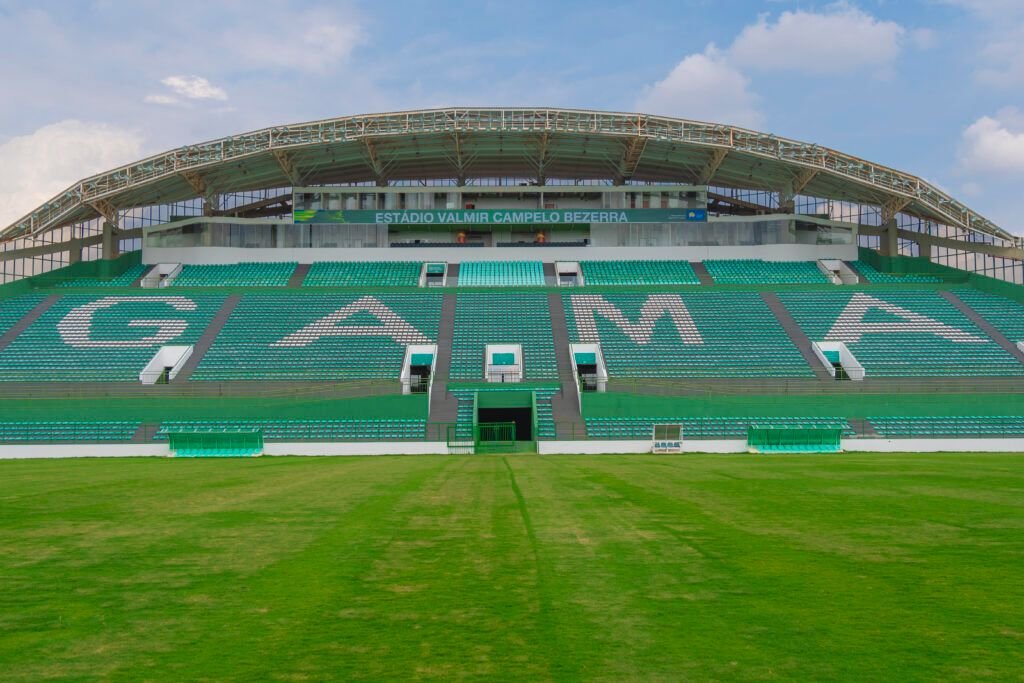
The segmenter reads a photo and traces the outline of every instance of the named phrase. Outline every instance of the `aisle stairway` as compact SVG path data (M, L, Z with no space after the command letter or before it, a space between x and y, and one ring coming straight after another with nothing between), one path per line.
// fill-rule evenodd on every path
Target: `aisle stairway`
M812 348L812 342L796 322L782 303L776 293L771 291L762 291L761 297L772 311L781 326L819 380L833 381L834 379L828 371L821 363Z
M220 309L194 346L192 354L178 373L174 381L178 383L186 382L201 362L207 352L223 329L231 314L241 299L241 295L236 294L226 298Z
M448 390L448 383L450 375L452 341L454 333L456 298L456 294L445 294L442 301L437 340L437 352L429 410L430 421L434 423L455 423L458 418L458 400Z
M558 376L561 392L551 398L550 404L557 438L582 437L585 433L585 427L582 417L577 388L577 381L572 370L570 345L562 296L555 291L548 294L548 302L551 315L551 329L554 342Z
M61 298L56 295L45 297L39 294L28 294L0 302L0 351L7 346L57 301Z

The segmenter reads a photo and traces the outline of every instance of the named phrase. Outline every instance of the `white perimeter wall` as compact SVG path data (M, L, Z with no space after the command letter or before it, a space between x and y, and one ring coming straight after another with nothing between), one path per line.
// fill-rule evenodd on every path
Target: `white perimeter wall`
M814 261L820 259L857 260L858 245L819 245L777 244L756 246L696 247L532 247L400 248L347 248L328 249L320 248L268 249L220 247L143 248L143 263L222 264L244 262L288 262L311 263L317 261L445 261L450 263L503 260L566 261L589 260L673 260L696 261L715 259L759 259L779 261Z
M265 444L264 454L270 456L347 456L448 454L447 444L443 442L275 442ZM1024 452L1024 439L1018 438L992 439L843 439L842 445L844 452L930 452ZM26 444L22 445L0 445L0 459L100 457L170 456L169 444ZM545 455L568 454L640 454L651 453L651 440L593 440L589 441L538 441L538 452ZM684 440L682 446L683 453L735 454L748 452L746 440Z

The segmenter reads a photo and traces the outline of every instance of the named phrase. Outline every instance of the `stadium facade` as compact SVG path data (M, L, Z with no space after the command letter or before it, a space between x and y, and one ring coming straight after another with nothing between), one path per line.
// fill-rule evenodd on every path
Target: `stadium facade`
M816 145L729 126L637 114L551 109L441 109L358 116L271 128L176 149L82 180L0 232L0 387L0 456L418 453L532 450L544 453L685 451L1020 450L1024 447L1024 287L1021 240L921 178Z

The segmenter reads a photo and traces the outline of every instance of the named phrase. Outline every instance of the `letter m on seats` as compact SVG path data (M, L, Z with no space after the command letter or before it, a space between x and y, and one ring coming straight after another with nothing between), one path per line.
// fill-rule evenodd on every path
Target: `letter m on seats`
M600 295L582 294L570 296L579 341L589 343L599 343L600 339L596 321L596 316L601 316L615 325L627 336L637 344L644 345L650 342L657 321L667 315L676 329L683 344L704 344L703 340L682 298L677 294L658 294L649 296L640 309L639 316L635 321L630 321L619 308Z

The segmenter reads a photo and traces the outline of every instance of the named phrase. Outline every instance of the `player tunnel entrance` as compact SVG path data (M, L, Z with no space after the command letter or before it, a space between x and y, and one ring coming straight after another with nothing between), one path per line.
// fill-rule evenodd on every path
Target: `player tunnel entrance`
M479 392L477 398L477 451L482 452L498 450L533 450L535 437L535 403L532 391L497 391L493 392Z

